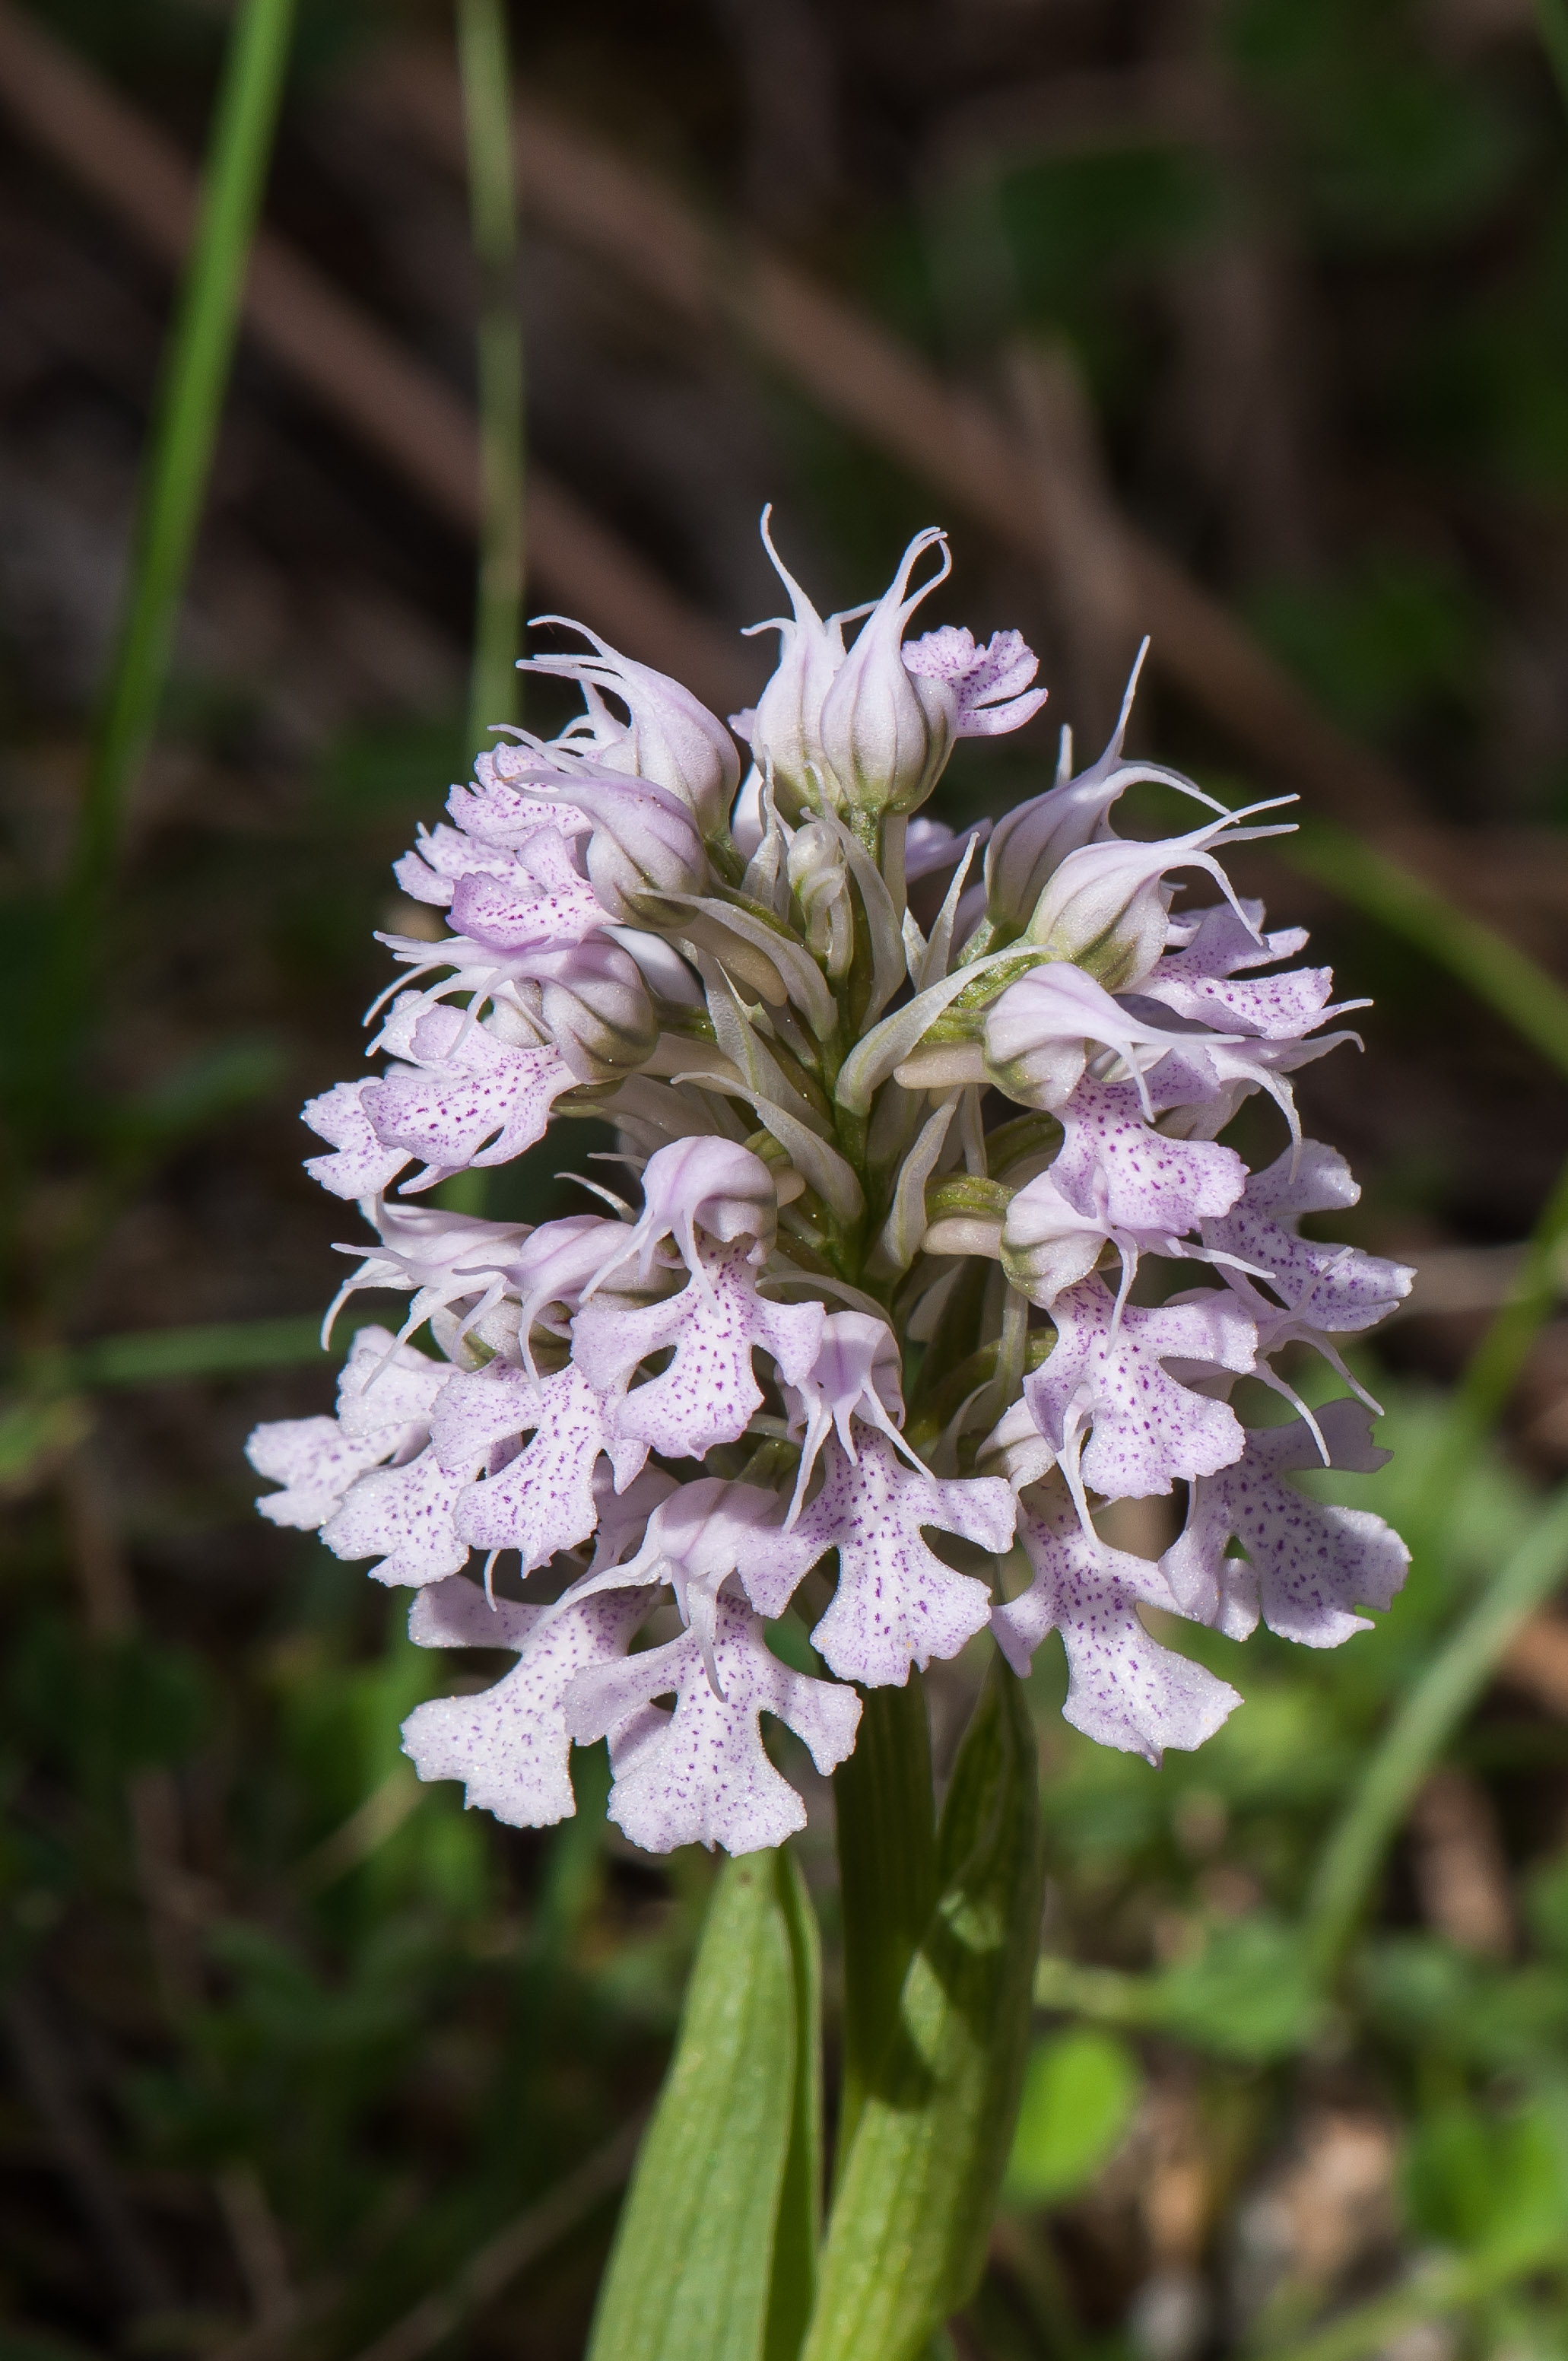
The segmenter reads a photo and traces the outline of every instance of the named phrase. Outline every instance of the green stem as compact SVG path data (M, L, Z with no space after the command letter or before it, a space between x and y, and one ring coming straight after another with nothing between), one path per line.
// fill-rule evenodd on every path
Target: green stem
M842 1919L844 1980L841 2089L836 2172L840 2178L860 2116L897 2019L900 1995L913 1954L927 1926L938 1893L934 1806L927 1715L921 1676L912 1669L906 1686L863 1692L863 1711L854 1752L834 1775Z
M1568 1485L1559 1488L1519 1547L1421 1675L1411 1696L1385 1733L1325 1850L1308 1897L1305 1924L1309 1947L1320 1973L1332 1974L1354 1932L1382 1861L1428 1771L1489 1680L1497 1665L1527 1620L1555 1590L1568 1569Z
M1565 106L1568 106L1568 8L1563 0L1537 0L1536 12L1541 37Z
M1568 1166L1563 1166L1538 1221L1510 1292L1467 1365L1450 1410L1450 1448L1444 1453L1438 1480L1461 1474L1469 1452L1499 1420L1521 1372L1536 1334L1552 1310L1559 1292L1558 1271L1562 1246L1568 1236Z
M517 227L507 33L502 0L458 0L458 46L466 124L471 228L480 285L477 360L481 484L481 518L469 718L471 752L488 746L492 726L515 719L519 702L516 662L521 653L524 565L525 392L523 344L517 288Z
M1351 833L1317 821L1292 840L1288 858L1453 974L1529 1040L1563 1075L1568 1077L1568 994L1548 972L1491 928L1456 907L1442 894ZM1458 1483L1472 1448L1500 1417L1535 1336L1554 1302L1557 1249L1568 1233L1568 1169L1565 1164L1539 1221L1515 1286L1467 1368L1453 1404L1450 1441L1438 1483L1451 1488ZM1543 36L1568 91L1568 6L1563 0L1541 0Z
M179 1381L285 1367L321 1358L320 1322L314 1313L254 1322L213 1323L112 1334L72 1347L50 1349L27 1356L20 1372L26 1390L35 1398L105 1388Z
M236 339L249 249L258 218L283 85L294 0L246 0L234 27L219 95L197 229L165 358L138 500L126 594L112 664L94 730L62 921L68 953L91 954L130 793L149 747L169 666L173 634L203 501Z
M1560 2231L1550 2235L1436 2265L1409 2285L1354 2307L1294 2345L1268 2349L1263 2361L1360 2361L1360 2356L1391 2346L1405 2330L1472 2306L1545 2268L1563 2265L1563 2242Z
M1463 982L1501 1015L1563 1075L1568 1077L1568 992L1539 964L1490 926L1460 909L1439 891L1347 830L1316 820L1289 841L1288 860L1405 939Z

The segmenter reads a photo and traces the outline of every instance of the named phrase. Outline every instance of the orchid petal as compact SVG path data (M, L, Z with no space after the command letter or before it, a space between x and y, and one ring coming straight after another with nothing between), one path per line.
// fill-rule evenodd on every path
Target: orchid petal
M693 1841L741 1853L774 1847L806 1825L805 1804L772 1764L762 1746L758 1719L764 1710L783 1720L805 1741L819 1772L828 1773L850 1752L861 1708L852 1689L793 1672L769 1651L758 1620L740 1601L718 1599L712 1644L724 1694L717 1695L694 1633L623 1661L579 1671L565 1694L566 1721L573 1737L585 1744L609 1734L614 1779L608 1813L633 1842L659 1853ZM653 1701L674 1692L674 1713L660 1711Z

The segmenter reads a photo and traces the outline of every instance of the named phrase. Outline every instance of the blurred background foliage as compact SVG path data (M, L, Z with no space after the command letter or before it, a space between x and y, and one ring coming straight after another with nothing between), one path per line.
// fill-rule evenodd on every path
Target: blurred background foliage
M1568 974L1568 122L1543 38L1568 25L1518 0L608 0L591 14L516 11L533 608L564 605L729 707L755 691L767 648L734 631L778 604L754 529L771 497L782 547L825 603L862 598L933 514L953 527L958 571L935 619L1022 627L1042 653L1053 727L955 762L939 808L959 819L1046 784L1058 720L1100 742L1144 627L1157 639L1135 738L1231 790L1303 786L1306 816L1350 832L1307 862L1255 847L1239 874L1376 1003L1365 1048L1300 1078L1308 1125L1347 1149L1366 1191L1343 1234L1422 1265L1412 1309L1359 1372L1386 1402L1387 1470L1336 1481L1407 1532L1416 1568L1381 1628L1331 1655L1179 1632L1247 1698L1218 1740L1159 1770L1083 1743L1059 1721L1060 1664L1036 1673L1051 1855L1037 2040L988 2278L950 2349L999 2361L1193 2361L1223 2353L1419 2361L1561 2353L1568 2337L1568 1620L1549 1603L1568 1560L1548 1497L1568 1472L1568 1348L1550 1204L1568 1126L1550 973ZM324 324L292 285L241 337L156 745L126 809L121 868L86 961L90 1019L30 1068L46 945L123 589L133 500L182 231L159 227L159 171L200 159L231 15L219 0L6 0L0 11L0 1028L19 1087L5 1148L0 1885L0 2361L102 2352L309 2361L578 2354L639 2124L663 2070L712 1864L636 1857L602 1826L603 1759L578 1755L579 1818L543 1836L503 1829L412 1780L397 1725L446 1675L402 1638L402 1601L253 1514L241 1444L254 1421L326 1407L331 1378L311 1339L351 1216L302 1179L298 1103L356 1068L358 1012L386 978L373 929L415 925L387 869L465 763L476 310L450 16L435 0L302 0L267 203L268 233L337 303ZM554 1141L497 1179L489 1210L537 1220L574 1205ZM1448 898L1422 932L1355 863L1367 843ZM833 1952L830 1806L809 1774L804 1862ZM964 1661L930 1684L945 1763L980 1675ZM1180 1502L1121 1511L1120 1544L1157 1554ZM974 415L996 428L967 507L953 489ZM1510 1300L1489 1388L1460 1376ZM949 397L917 458L915 387ZM1455 970L1460 914L1492 929Z

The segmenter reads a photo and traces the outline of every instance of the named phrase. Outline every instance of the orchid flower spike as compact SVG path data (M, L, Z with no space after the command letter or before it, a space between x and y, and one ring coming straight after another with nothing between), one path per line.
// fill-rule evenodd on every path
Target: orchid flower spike
M918 815L958 741L1018 730L1046 700L1018 632L905 631L952 565L942 532L916 534L881 598L825 617L777 557L764 511L762 538L790 599L773 677L735 727L752 750L748 781L725 726L682 686L598 638L524 668L579 686L584 709L555 739L509 729L395 867L399 884L447 930L385 937L400 974L376 1005L371 1069L309 1101L313 1177L364 1210L372 1234L332 1309L372 1285L408 1299L402 1326L356 1334L330 1411L263 1424L249 1440L264 1513L414 1593L410 1636L422 1648L502 1647L515 1661L493 1687L422 1703L403 1728L420 1777L461 1780L470 1802L517 1826L544 1827L576 1810L571 1746L609 1741L611 1818L652 1851L699 1841L742 1853L783 1843L814 1809L771 1760L762 1718L784 1721L825 1777L856 1745L862 1696L989 1637L1015 1674L1057 1633L1067 1656L1066 1718L1096 1741L1147 1755L1203 1743L1238 1702L1234 1689L1150 1636L1142 1609L1332 1648L1389 1604L1405 1572L1404 1547L1374 1513L1305 1499L1290 1477L1317 1462L1370 1470L1369 1401L1339 1356L1402 1300L1406 1269L1299 1227L1354 1203L1354 1181L1331 1148L1304 1137L1289 1078L1341 1043L1328 969L1289 965L1307 942L1231 886L1227 848L1277 831L1124 748L1137 666L1105 752L1074 776L1067 731L1058 776L984 838ZM584 1115L612 1127L616 1188L577 1176L604 1209L530 1224L409 1200L464 1174L480 1180ZM1102 1503L1167 1494L1186 1488L1187 1529L1157 1566L1113 1548L1095 1528ZM1117 798L1145 779L1212 807L1201 827L1146 844L1111 832ZM1223 1134L1256 1093L1274 1097L1291 1129L1285 1154L1257 1172ZM1275 1363L1308 1343L1350 1391L1308 1410ZM1292 1423L1249 1430L1230 1398L1245 1374L1293 1403ZM804 1616L819 1664L800 1672L772 1623ZM1177 904L1195 879L1214 889L1207 907ZM1015 1539L1026 1574L998 1587Z

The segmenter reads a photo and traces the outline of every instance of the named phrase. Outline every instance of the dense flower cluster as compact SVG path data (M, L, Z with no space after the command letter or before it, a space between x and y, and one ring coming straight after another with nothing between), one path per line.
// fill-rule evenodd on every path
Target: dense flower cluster
M342 1373L337 1413L258 1429L251 1461L281 1487L259 1506L416 1593L410 1628L422 1646L511 1649L518 1664L495 1687L421 1706L404 1733L421 1776L464 1780L469 1802L527 1827L571 1813L570 1744L609 1740L612 1817L639 1845L773 1846L803 1823L804 1805L763 1749L761 1715L787 1723L825 1773L853 1749L863 1686L897 1683L990 1630L1020 1674L1052 1629L1068 1651L1068 1719L1101 1741L1147 1754L1200 1744L1239 1701L1231 1687L1150 1635L1140 1603L1245 1636L1258 1621L1309 1646L1337 1645L1398 1589L1407 1553L1376 1517L1314 1503L1286 1480L1293 1468L1377 1465L1357 1400L1249 1431L1227 1398L1246 1372L1295 1398L1273 1364L1286 1345L1309 1343L1344 1376L1334 1341L1371 1327L1409 1288L1399 1266L1300 1235L1299 1219L1355 1202L1343 1160L1299 1134L1289 1075L1339 1043L1326 969L1279 967L1305 943L1232 892L1221 856L1258 833L1179 776L1124 754L1127 708L1105 753L1074 775L1067 734L1057 782L986 834L916 818L959 738L1011 731L1039 709L1035 659L1017 633L904 632L948 562L938 533L920 534L849 645L773 557L791 600L776 671L733 735L678 685L605 646L531 664L581 686L586 712L555 741L511 732L396 868L404 893L447 914L441 939L385 938L405 972L372 1045L387 1067L310 1103L316 1180L360 1207L378 1236L342 1290L399 1289L411 1299L400 1333L360 1329ZM518 1157L555 1116L609 1116L641 1198L530 1228L419 1203L439 1181ZM1168 1493L1189 1487L1186 1529L1157 1565L1107 1546L1094 1531L1096 1501ZM1113 833L1116 802L1135 781L1162 781L1206 808L1198 826L1156 843ZM1254 1173L1218 1136L1256 1092L1276 1101L1287 1138L1277 1160ZM1168 1293L1132 1282L1149 1257L1199 1266L1204 1284ZM1177 911L1178 884L1198 873L1222 898ZM494 1565L518 1558L526 1598L496 1597Z

